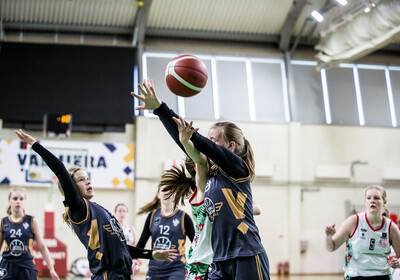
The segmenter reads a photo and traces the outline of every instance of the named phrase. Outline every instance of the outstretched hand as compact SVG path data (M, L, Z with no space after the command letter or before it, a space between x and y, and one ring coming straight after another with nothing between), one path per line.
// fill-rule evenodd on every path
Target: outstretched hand
M30 135L26 133L25 133L20 129L18 130L14 130L15 133L18 137L20 139L25 142L26 142L30 145L32 145L36 142L38 141Z
M136 107L137 110L141 110L145 109L150 110L154 110L161 106L161 102L156 95L156 89L155 91L153 80L149 78L148 78L144 80L142 85L138 84L138 88L141 94L136 94L133 92L131 92L131 95L135 97L144 103L145 104Z
M326 226L325 231L326 236L332 236L336 233L335 224L330 225Z
M192 147L193 145L190 141L190 139L194 133L198 131L200 129L198 128L194 129L193 127L192 129L193 121L189 121L191 122L187 125L182 117L176 118L177 117L173 117L173 119L177 125L178 127L179 135L179 139L181 143L185 146L190 143Z
M177 250L175 249L171 249L169 250L154 250L152 254L153 258L154 259L160 261L167 261L171 262L178 257Z

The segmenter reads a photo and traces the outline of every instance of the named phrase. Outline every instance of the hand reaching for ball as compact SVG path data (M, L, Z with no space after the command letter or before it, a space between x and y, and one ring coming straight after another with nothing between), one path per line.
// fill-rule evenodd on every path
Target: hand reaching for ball
M141 94L136 94L133 92L131 92L131 95L135 97L144 103L143 105L140 105L136 107L137 110L141 110L145 109L150 110L154 110L161 106L161 102L156 95L156 91L154 87L154 83L152 79L148 78L144 80L142 85L139 84L138 87Z

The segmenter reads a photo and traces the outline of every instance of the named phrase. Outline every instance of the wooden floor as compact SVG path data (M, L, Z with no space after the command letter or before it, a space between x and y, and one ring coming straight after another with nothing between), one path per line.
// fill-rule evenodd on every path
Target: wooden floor
M285 276L275 275L271 275L271 280L343 280L343 275L293 275ZM68 278L64 278L62 279L69 280L90 280L90 278L69 277ZM133 280L145 280L145 275L134 276ZM39 277L40 280L51 280L51 278L43 278Z

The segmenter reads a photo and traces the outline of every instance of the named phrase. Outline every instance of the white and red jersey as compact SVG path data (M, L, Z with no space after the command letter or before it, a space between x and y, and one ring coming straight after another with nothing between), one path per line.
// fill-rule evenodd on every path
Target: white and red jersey
M346 252L344 268L345 272L345 276L350 277L363 276L367 277L385 275L390 275L390 271L388 263L388 257L391 251L390 238L389 234L392 221L384 216L383 218L382 225L376 229L372 228L367 218L367 213L357 213L357 224L354 231L346 242Z

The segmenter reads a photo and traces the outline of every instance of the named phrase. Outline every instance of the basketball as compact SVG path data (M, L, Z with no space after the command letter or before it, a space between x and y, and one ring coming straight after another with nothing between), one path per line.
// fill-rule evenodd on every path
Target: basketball
M185 55L181 55L174 58L169 62L166 68L165 75L166 84L170 91L177 95L184 97L190 97L195 95L201 92L207 83L208 75L207 69L203 61L195 56L186 54Z

